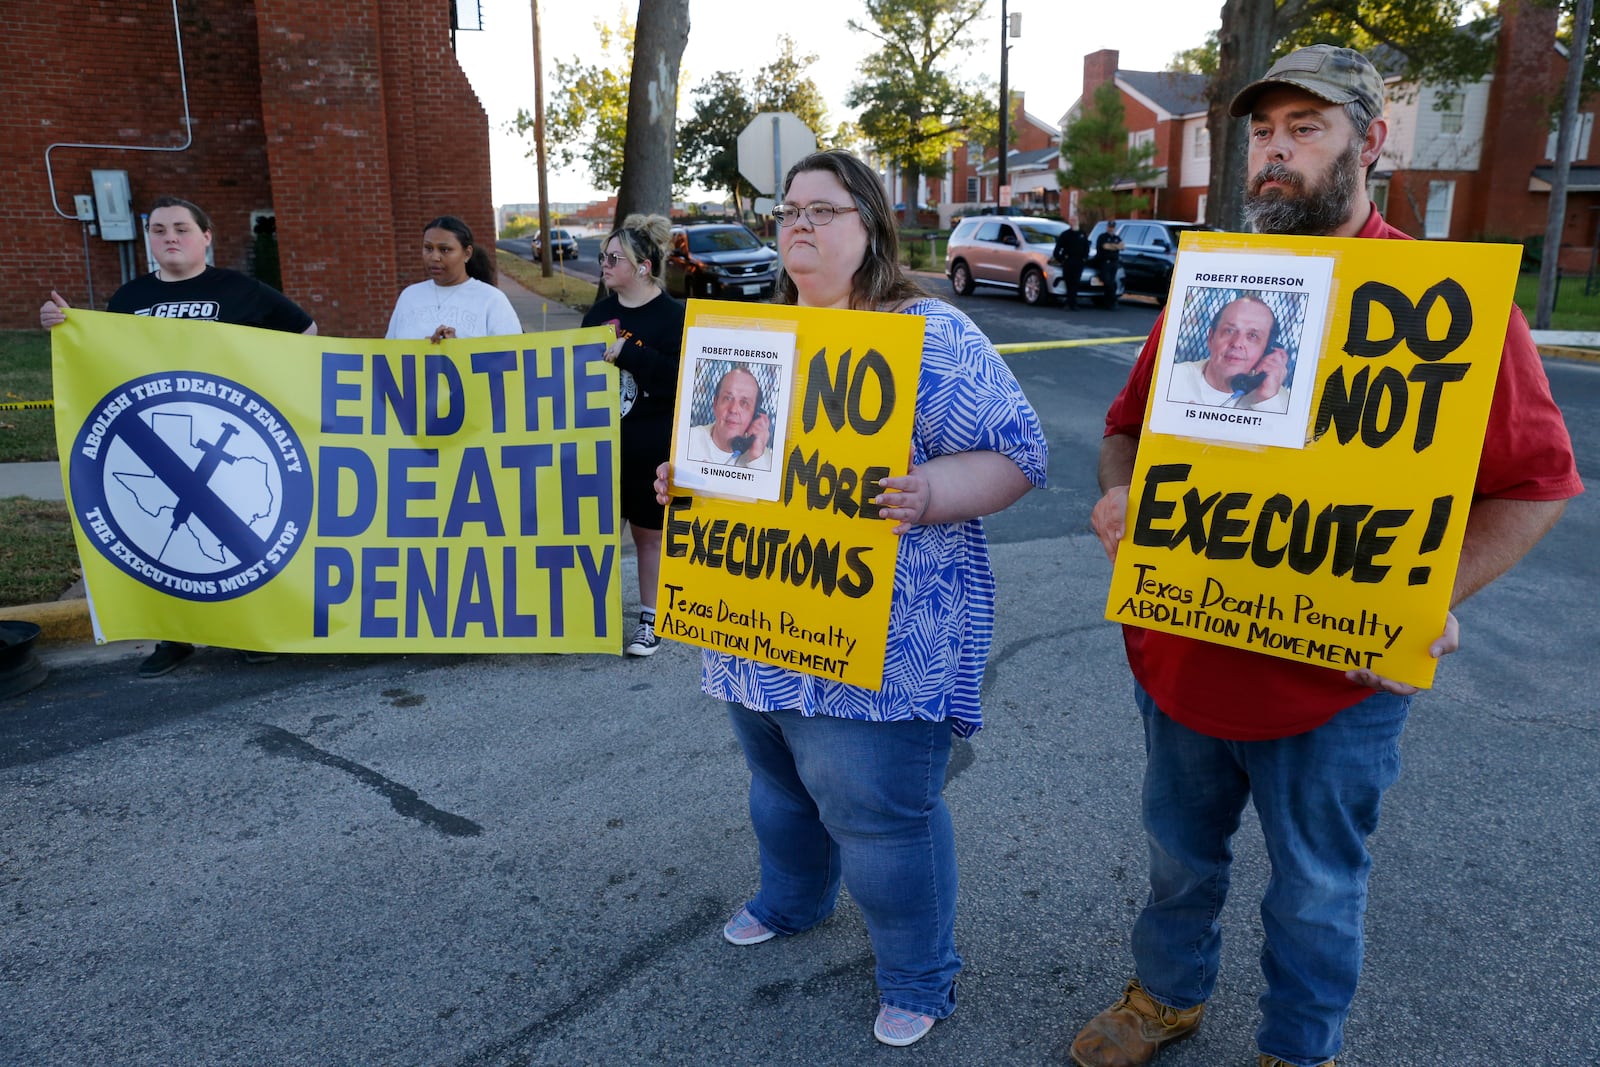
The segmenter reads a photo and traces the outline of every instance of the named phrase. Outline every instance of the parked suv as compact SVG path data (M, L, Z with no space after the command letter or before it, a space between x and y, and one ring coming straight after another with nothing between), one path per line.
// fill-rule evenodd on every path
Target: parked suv
M577 240L565 229L551 228L551 257L556 261L575 259L578 254ZM530 239L532 257L535 261L541 258L542 233L535 231Z
M1118 233L1125 245L1120 260L1126 291L1154 297L1160 303L1165 303L1170 287L1180 233L1191 230L1202 231L1214 229L1201 223L1140 219L1136 220L1117 220ZM1096 223L1090 233L1090 250L1105 230L1106 222Z
M1027 216L979 216L964 218L954 229L947 245L946 272L956 293L963 296L971 294L978 284L1012 289L1028 304L1035 305L1065 291L1061 267L1050 259L1057 235L1067 227L1061 221Z
M730 298L760 300L771 296L775 285L779 257L776 251L762 243L750 229L740 223L704 223L673 227L664 273L668 293L678 297Z

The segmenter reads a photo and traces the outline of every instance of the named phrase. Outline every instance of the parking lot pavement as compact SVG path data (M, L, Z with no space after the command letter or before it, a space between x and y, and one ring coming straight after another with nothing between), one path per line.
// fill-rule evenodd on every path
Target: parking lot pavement
M844 1064L892 1055L911 1063L1058 1063L1078 1026L1116 996L1128 972L1128 926L1146 891L1137 805L1142 748L1117 630L1099 617L1108 571L1098 545L1083 531L996 544L1001 600L985 699L988 728L957 747L948 788L962 862L957 941L966 961L957 1013L911 1050L887 1053L870 1039L875 1003L870 945L852 904L810 934L740 950L721 942L719 924L756 886L756 854L744 803L746 773L720 708L697 693L698 653L669 642L656 657L294 656L254 668L213 649L154 683L131 678L132 651L92 650L32 694L0 705L0 993L7 1010L0 1062L20 1064ZM1593 776L1600 752L1588 677L1597 607L1564 568L1558 538L1467 607L1468 644L1416 706L1404 748L1408 765L1377 834L1367 973L1350 1025L1346 1067L1524 1063L1578 1067L1600 1062L1597 799ZM1164 1067L1252 1065L1260 926L1254 909L1268 872L1253 821L1241 831L1221 981L1203 1031L1161 1057ZM1600 508L1580 497L1568 536L1590 537Z

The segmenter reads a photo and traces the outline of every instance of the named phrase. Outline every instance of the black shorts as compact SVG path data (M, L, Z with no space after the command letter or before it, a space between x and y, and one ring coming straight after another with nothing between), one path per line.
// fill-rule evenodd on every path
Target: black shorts
M671 443L671 414L663 418L654 418L644 421L625 419L622 426L619 501L621 518L630 524L644 529L661 530L664 525L664 507L656 502L654 486L657 468L669 460Z

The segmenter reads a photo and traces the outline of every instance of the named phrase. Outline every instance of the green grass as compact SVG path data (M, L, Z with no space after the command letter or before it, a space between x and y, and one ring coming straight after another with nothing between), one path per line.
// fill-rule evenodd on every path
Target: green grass
M19 497L0 499L0 528L7 532L0 540L0 607L48 602L58 599L79 577L79 565L66 503L59 501L42 501Z
M0 404L51 399L53 395L49 336L45 330L0 332ZM53 460L57 458L53 408L24 410L0 410L0 462Z
M596 284L579 275L569 275L558 265L553 267L553 275L548 278L542 277L540 264L532 263L504 250L496 250L498 269L543 298L582 311L587 311L596 298Z
M902 261L912 269L942 272L949 233L942 231L928 231L902 228L899 233ZM931 234L933 241L928 239Z
M1570 275L1560 280L1550 326L1551 330L1600 332L1600 292L1584 297L1584 277ZM1538 275L1534 273L1519 274L1515 292L1515 302L1525 313L1530 323L1534 320L1538 291Z

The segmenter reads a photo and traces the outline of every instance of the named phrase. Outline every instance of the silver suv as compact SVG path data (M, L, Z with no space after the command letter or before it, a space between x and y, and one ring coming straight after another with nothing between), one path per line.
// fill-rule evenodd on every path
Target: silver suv
M1059 220L1021 216L977 216L963 219L952 232L947 248L946 272L957 295L969 295L979 284L1013 289L1028 305L1036 305L1065 291L1061 267L1051 260L1056 237L1067 226Z

